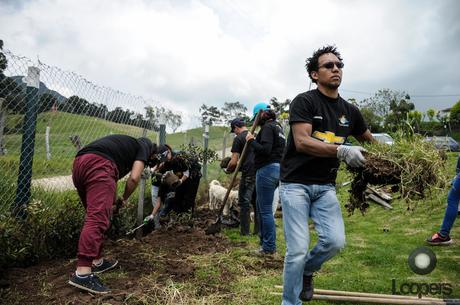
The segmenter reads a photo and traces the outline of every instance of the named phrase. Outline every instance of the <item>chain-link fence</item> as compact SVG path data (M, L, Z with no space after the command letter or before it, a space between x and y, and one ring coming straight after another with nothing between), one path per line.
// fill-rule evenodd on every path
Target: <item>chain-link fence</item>
M44 188L61 190L74 188L70 177L71 165L78 149L96 139L109 134L126 134L136 137L147 136L154 141L158 141L159 122L163 112L169 111L154 101L131 95L109 88L95 85L76 73L64 71L41 62L35 63L28 58L17 56L9 51L0 49L0 181L1 179L0 199L3 213L10 205L24 203L30 196L30 190L37 186Z

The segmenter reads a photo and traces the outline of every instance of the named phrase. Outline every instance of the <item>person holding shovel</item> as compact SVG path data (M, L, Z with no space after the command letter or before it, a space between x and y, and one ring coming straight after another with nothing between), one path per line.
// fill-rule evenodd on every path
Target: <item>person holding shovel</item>
M70 279L69 284L92 293L101 294L109 293L109 290L96 275L114 268L118 262L102 259L102 251L104 234L109 227L114 202L116 197L117 181L130 173L123 194L117 201L116 209L125 204L137 186L145 166L156 158L157 146L147 138L141 138L137 139L126 135L110 135L99 139L83 147L77 154L73 164L72 179L81 200L86 210L85 220L82 228L78 245L77 262L77 269Z
M259 103L253 108L254 119L259 111L262 110L261 117L258 124L261 128L256 138L250 131L246 134L246 140L254 151L254 164L256 171L256 193L257 201L256 205L258 210L260 235L260 242L261 246L257 253L261 255L273 255L276 251L276 229L274 216L272 210L275 189L279 186L280 162L285 145L285 138L282 127L276 120L276 113L265 103Z
M254 213L255 217L254 232L258 232L258 218L256 204L253 194L255 190L255 182L254 153L252 147L249 146L242 164L239 170L242 172L238 191L238 201L240 209L240 235L247 236L250 234L250 205L253 204ZM234 172L246 142L246 136L248 132L245 121L240 118L235 118L230 122L231 133L235 133L236 137L234 138L231 150L232 153L231 158L226 168L226 172L230 173Z
M358 108L344 100L338 93L342 78L343 61L335 46L327 46L317 50L306 62L307 72L313 83L318 84L316 89L299 94L291 103L289 119L290 127L286 149L281 162L280 187L286 248L283 277L284 276L282 305L298 305L313 298L313 273L319 270L324 262L333 257L345 244L345 231L340 207L335 190L335 182L340 161L345 161L350 167L362 167L366 159L362 156L363 147L344 145L348 136L352 135L359 141L372 141L372 136ZM309 251L310 236L308 222L309 217L313 220L318 236L318 243Z

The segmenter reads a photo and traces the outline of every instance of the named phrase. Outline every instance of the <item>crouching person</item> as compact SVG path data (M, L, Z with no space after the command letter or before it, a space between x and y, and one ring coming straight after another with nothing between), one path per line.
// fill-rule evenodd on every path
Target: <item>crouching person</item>
M195 205L195 201L198 190L201 177L201 166L197 160L187 156L183 153L172 153L171 158L165 162L163 171L174 173L179 178L177 182L175 181L164 184L168 186L168 191L166 191L164 206L161 211L161 216L164 217L168 215L171 211L175 211L177 213L181 213L191 211L193 216Z
M117 202L124 205L137 186L145 166L155 158L157 150L156 145L146 138L137 139L126 135L110 135L97 140L84 147L78 152L73 164L72 178L86 212L84 224L80 234L77 257L77 269L70 279L69 284L92 293L104 294L110 291L96 275L114 268L119 261L110 261L103 258L102 253L104 234L109 227L117 190L116 186L119 179L131 172L127 180L123 195Z
M197 193L201 176L201 165L194 159L181 152L175 153L169 145L166 144L159 147L156 157L156 163L154 169L156 178L152 184L152 197L153 209L151 214L144 219L144 223L154 220L156 229L160 226L159 221L160 216L165 217L172 211L179 213L186 212L191 210L193 215L195 204L195 200Z

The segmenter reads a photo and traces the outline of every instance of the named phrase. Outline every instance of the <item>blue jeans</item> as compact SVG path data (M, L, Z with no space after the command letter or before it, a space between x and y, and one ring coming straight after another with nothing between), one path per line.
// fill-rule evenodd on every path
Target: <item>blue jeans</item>
M338 253L345 244L345 233L344 224L339 203L336 195L335 188L332 184L320 185L306 185L294 183L280 183L280 195L282 204L284 231L286 243L286 251L283 276L284 281L282 305L302 305L299 295L302 289L302 275L310 275L319 270L323 263ZM308 221L309 217L313 220L318 236L318 241L311 251L308 250L310 241Z
M272 213L272 206L275 190L278 186L279 183L280 167L279 163L271 163L257 170L256 175L256 179L257 207L260 219L260 235L262 250L270 252L276 251L276 230L274 217Z
M460 174L457 174L452 184L452 186L448 194L447 202L447 206L444 217L443 222L441 226L440 233L443 236L448 236L456 218L458 214L458 209L460 198Z

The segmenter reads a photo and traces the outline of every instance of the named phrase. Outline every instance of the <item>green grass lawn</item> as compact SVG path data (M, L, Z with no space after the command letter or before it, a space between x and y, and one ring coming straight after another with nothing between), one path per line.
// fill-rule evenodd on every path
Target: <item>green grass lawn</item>
M418 202L415 211L407 211L406 202L399 200L393 200L393 210L386 210L373 203L363 217L359 211L350 217L344 214L347 242L346 247L334 258L324 264L322 269L315 276L315 287L325 289L355 291L388 294L392 294L392 279L399 285L406 283L450 283L454 292L446 298L460 298L460 228L458 220L450 234L456 242L448 247L431 247L437 257L437 265L433 272L424 276L415 274L409 267L407 262L409 254L415 249L425 245L425 239L438 230L443 218L446 204L447 192L448 188L434 192L432 197ZM217 254L216 261L224 261L238 276L229 284L234 298L226 304L280 304L282 297L270 294L272 292L280 292L280 288L275 290L274 285L282 285L282 268L247 268L248 265L260 266L260 259L253 256L250 251L258 248L258 237L240 237L237 229L229 229L224 232L231 239L237 242L244 240L248 246L223 254ZM284 259L285 247L282 226L282 219L277 219L277 238L278 258L274 258L277 266ZM342 207L345 212L344 204L348 201L348 186L338 189L338 194ZM456 158L456 154L449 154L448 172L453 176ZM342 170L337 181L347 181L346 174ZM317 235L312 231L312 245L314 245ZM311 304L332 304L324 301L315 301ZM271 266L268 258L262 265Z

